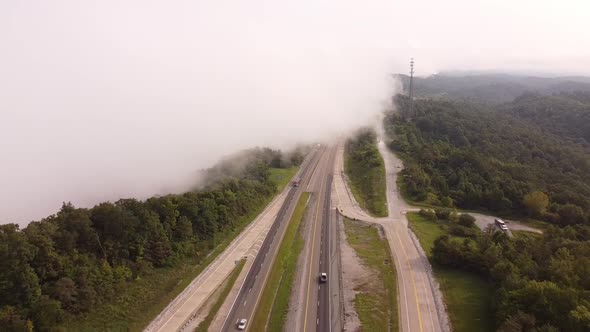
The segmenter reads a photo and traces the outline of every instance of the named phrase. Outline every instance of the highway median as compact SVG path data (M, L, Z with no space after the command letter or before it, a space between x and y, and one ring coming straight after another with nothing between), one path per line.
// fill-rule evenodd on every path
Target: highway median
M256 310L250 326L250 331L282 331L287 316L289 300L296 270L298 257L303 249L303 240L300 230L310 193L304 192L300 197L296 207L287 227L286 232L282 241L275 261L273 265L259 304Z

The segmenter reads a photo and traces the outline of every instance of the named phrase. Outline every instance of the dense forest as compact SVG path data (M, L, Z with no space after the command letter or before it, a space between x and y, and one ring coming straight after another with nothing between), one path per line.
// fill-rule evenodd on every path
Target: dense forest
M587 146L572 142L585 139L581 137L572 137L573 129L567 129L568 137L557 136L565 128L580 126L576 121L568 120L545 122L524 119L508 114L509 105L505 104L498 110L466 102L441 99L419 99L414 101L414 111L411 117L407 114L409 99L399 95L396 99L398 112L389 112L384 120L387 133L391 139L390 147L399 153L406 163L406 167L402 173L402 183L405 193L414 200L433 204L492 211L499 214L523 216L527 214L531 217L545 220L558 225L572 225L590 222L590 151ZM534 112L535 102L524 103L517 99L512 109L522 113L527 104L533 107L529 112ZM571 118L587 116L588 109L580 109L580 113ZM559 102L566 96L555 99ZM549 109L553 104L545 104Z
M23 231L15 224L0 225L0 326L2 331L38 331L59 330L60 324L66 315L73 316L93 310L97 305L107 303L124 291L128 285L154 269L173 266L187 257L205 257L216 244L216 238L239 226L236 222L261 207L276 191L276 184L269 179L270 166L283 167L301 163L303 156L301 151L287 155L275 150L258 149L249 151L248 158L231 157L206 173L218 176L204 188L183 194L149 198L144 201L133 199L121 199L113 203L105 202L88 209L75 207L65 202L59 212L40 221L31 222Z
M396 111L387 113L384 123L391 147L406 163L400 182L404 193L414 200L440 206L487 210L497 214L542 219L552 224L539 235L518 234L512 238L490 226L485 232L473 231L442 236L436 240L432 251L434 263L479 274L493 284L492 306L498 331L509 332L590 331L590 150L587 139L590 95L586 93L567 93L551 96L529 92L511 102L490 106L445 98L423 98L414 100L413 111L409 113L409 98L396 95Z
M450 72L426 77L413 77L414 96L421 97L447 97L468 100L479 103L496 104L511 102L516 98L527 92L533 92L538 94L549 95L564 93L573 93L579 91L590 92L590 78L577 76L553 77L520 76L507 74L455 73ZM394 75L400 82L404 91L408 92L410 78L406 75Z
M350 180L352 192L362 208L366 210L374 216L383 217L387 216L385 177L385 171L384 162L377 148L377 136L375 131L367 128L364 128L357 131L354 136L346 142L344 160L345 171Z
M437 239L432 250L434 262L441 265L470 271L481 275L493 284L492 306L499 332L537 332L570 331L581 332L590 330L590 225L576 225L563 228L552 227L545 230L543 235L520 235L511 240L502 232L497 232L493 226L482 232L472 232L469 238L454 238L445 235Z

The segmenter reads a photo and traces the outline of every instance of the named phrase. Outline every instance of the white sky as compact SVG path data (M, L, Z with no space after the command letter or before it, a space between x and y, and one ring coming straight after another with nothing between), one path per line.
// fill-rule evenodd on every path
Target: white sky
M393 82L388 81L388 73L407 72L408 58L415 57L419 76L446 70L517 70L569 74L590 75L590 1L450 1L332 0L164 1L4 0L0 2L0 222L26 222L56 212L63 200L82 206L129 196L144 198L155 193L185 189L190 172L210 165L222 155L253 145L285 146L299 140L323 139L373 119L393 90Z

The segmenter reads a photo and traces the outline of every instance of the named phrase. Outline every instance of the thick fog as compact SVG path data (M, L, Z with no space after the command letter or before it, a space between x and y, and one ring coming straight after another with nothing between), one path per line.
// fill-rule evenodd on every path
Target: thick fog
M162 1L4 0L0 2L0 223L15 222L23 224L56 212L64 200L79 206L90 206L100 201L129 197L145 198L154 194L181 191L191 186L195 171L236 150L254 146L287 147L295 143L329 139L376 118L395 89L390 73L407 71L409 57L416 58L417 74L425 75L444 70L517 70L570 74L590 74L589 5L584 1L410 1L370 0L366 1L328 0L270 1L256 0Z

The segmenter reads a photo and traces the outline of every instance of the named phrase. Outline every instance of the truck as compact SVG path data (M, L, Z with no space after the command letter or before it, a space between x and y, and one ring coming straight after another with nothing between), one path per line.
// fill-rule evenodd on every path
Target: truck
M296 178L292 181L292 186L294 187L298 187L300 184L301 179L298 177Z
M495 223L501 230L505 232L509 230L508 229L505 223L502 219L498 218L495 218Z

